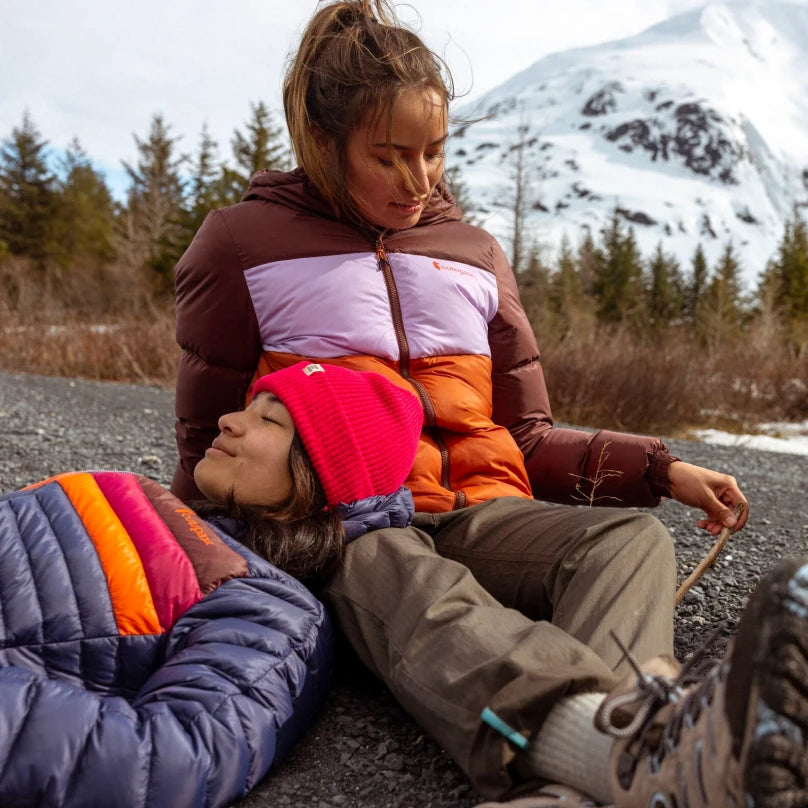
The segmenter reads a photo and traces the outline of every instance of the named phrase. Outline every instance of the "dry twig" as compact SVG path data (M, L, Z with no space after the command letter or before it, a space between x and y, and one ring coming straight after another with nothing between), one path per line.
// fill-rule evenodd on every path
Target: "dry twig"
M598 500L609 499L619 501L619 497L608 495L596 496L596 491L607 478L622 476L623 472L619 470L603 468L610 455L607 448L611 442L607 440L602 445L594 477L588 478L573 474L569 475L579 478L575 488L576 493L571 498L585 503L592 508ZM584 491L583 483L587 483L592 487L588 494Z
M724 527L708 553L697 566L687 579L680 586L675 595L674 606L677 606L690 589L708 568L712 566L726 544L731 533L731 528ZM737 519L742 514L745 507L744 503L737 503L734 513Z

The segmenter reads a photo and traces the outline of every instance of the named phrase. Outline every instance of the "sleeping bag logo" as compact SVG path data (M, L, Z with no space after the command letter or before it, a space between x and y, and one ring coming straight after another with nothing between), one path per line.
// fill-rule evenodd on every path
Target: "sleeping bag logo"
M175 509L175 513L181 517L186 523L190 532L202 541L205 545L211 545L214 543L205 531L201 524L200 524L196 515L192 510L185 508Z
M469 277L474 277L473 273L465 269L439 262L433 259L432 264L439 271L447 271L452 272Z

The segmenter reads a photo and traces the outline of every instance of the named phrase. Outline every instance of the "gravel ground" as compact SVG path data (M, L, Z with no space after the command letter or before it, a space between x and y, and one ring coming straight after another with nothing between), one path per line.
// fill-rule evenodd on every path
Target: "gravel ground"
M237 806L241 808L286 806L370 808L469 808L480 801L455 765L394 702L383 686L362 670L346 651L342 653L327 708L289 758ZM176 458L173 436L173 392L161 388L0 373L0 492L14 489L67 469L119 469L140 472L168 486ZM743 533L732 539L714 568L706 573L678 607L676 618L676 652L681 659L692 653L712 627L725 620L731 630L736 625L744 601L761 574L782 556L804 552L808 543L808 516L803 509L808 471L808 457L714 446L670 439L671 450L688 461L733 473L750 501L750 521ZM675 536L681 580L685 578L710 547L710 539L695 528L696 512L667 501L654 511ZM727 638L714 645L713 656L722 654Z

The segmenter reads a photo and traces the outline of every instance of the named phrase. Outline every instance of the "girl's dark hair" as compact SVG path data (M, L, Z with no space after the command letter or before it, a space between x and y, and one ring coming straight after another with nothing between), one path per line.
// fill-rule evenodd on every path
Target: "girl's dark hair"
M315 584L324 580L341 561L344 549L344 530L339 516L333 510L326 510L326 496L299 436L295 433L289 453L289 468L292 479L292 492L288 500L274 508L238 504L231 489L222 502L199 502L193 504L194 509L202 518L228 517L236 520L238 525L234 538L275 565L297 578Z
M399 95L406 90L433 90L447 109L454 96L454 87L448 67L415 33L399 24L386 0L339 0L323 6L315 13L304 32L297 51L288 66L283 87L283 103L290 138L297 161L336 211L354 219L358 218L357 207L347 188L345 157L348 134L369 122L368 116L388 117Z

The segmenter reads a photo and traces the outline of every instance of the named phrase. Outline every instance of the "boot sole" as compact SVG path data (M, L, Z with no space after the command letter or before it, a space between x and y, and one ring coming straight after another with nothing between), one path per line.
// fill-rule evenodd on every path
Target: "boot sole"
M746 668L735 679L747 679L746 704L736 715L752 710L753 718L745 768L746 808L808 808L808 557L782 561L766 577L751 600L738 631L733 657L738 653L753 660L752 664L732 666L735 670ZM749 692L756 696L755 703L749 703ZM727 704L732 716L734 705Z

